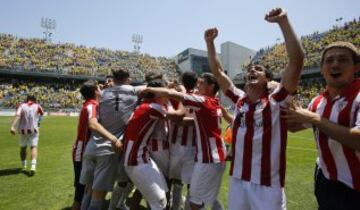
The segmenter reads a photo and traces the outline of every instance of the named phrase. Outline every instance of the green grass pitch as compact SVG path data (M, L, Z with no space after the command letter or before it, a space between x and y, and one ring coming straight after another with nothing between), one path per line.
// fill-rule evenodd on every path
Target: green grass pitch
M56 210L69 209L72 203L73 195L73 172L71 154L72 145L76 135L77 117L44 117L41 124L37 170L35 176L29 177L20 172L19 148L18 143L18 136L12 136L9 131L12 117L0 117L0 209L9 210L22 210L33 209ZM315 161L317 154L311 130L306 131L294 134L289 133L287 152L287 163L286 186L287 206L289 210L309 210L316 209L317 205L313 193L313 176ZM224 174L222 186L219 197L227 209L228 175L228 169Z

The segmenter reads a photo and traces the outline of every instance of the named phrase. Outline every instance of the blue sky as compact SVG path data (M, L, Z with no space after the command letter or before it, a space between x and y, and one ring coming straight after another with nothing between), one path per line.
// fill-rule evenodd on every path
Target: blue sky
M28 38L35 37L39 38L43 37L40 21L42 17L54 18L57 22L57 27L52 39L56 43L68 42L89 47L102 47L117 50L132 51L133 47L131 40L132 34L138 33L143 35L143 42L141 51L156 56L173 56L189 47L205 49L205 44L203 40L203 33L206 28L216 26L219 30L219 37L216 42L217 46L226 41L231 41L255 50L276 43L276 39L282 36L278 27L274 24L267 23L263 18L266 12L275 7L279 6L286 9L294 28L298 35L306 35L316 31L324 31L336 24L335 19L341 17L345 20L351 20L360 16L360 0L354 0L254 0L158 0L0 0L1 4L0 11L0 32Z

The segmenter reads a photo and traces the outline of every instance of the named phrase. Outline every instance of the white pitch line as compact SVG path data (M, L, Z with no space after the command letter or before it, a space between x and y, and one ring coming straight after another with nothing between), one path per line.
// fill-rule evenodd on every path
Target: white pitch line
M309 140L314 140L314 137L313 136L309 137L305 137L300 135L290 135L287 137L292 138L300 139Z
M309 151L317 152L317 150L316 149L312 149L299 147L287 146L288 149L300 150Z

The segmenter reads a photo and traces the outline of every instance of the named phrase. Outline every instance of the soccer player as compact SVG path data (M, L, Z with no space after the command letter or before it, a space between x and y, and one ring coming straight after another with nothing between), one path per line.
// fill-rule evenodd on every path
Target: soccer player
M169 142L171 142L170 147L170 169L169 173L172 180L172 210L179 210L182 205L182 193L183 183L189 185L190 183L192 173L195 162L195 130L193 116L193 110L189 109L186 109L186 115L184 120L188 122L178 122L174 121L170 122ZM187 93L193 93L196 86L198 77L196 73L191 71L182 73L181 79ZM177 109L181 102L174 101L172 99L173 109Z
M97 101L99 96L100 90L98 90L97 82L93 80L89 80L84 82L80 89L81 94L85 100L81 109L79 119L77 133L77 137L73 146L72 155L73 159L74 173L74 183L75 191L74 200L72 208L74 210L79 210L81 205L80 205L82 200L85 188L86 187L79 182L82 167L82 163L84 151L89 139L91 131L93 127L92 123L96 122L98 106L98 102ZM94 120L91 119L94 118Z
M348 42L334 42L326 47L322 53L320 65L320 70L327 84L325 92L321 93L312 100L306 109L296 106L286 110L286 115L292 131L302 130L306 127L313 127L318 151L318 157L315 174L315 195L319 206L318 210L342 210L340 209L354 210L360 208L360 79L355 79L355 74L360 68L360 59L359 50L352 44Z
M122 149L122 143L118 140L110 139L93 132L87 145L85 150L84 157L83 166L80 179L81 183L86 184L88 189L92 189L92 194L90 190L86 190L82 203L82 208L86 209L90 202L89 209L100 209L104 200L105 196L108 191L112 191L119 163L119 156L115 152ZM132 112L136 106L138 89L130 85L129 73L123 69L119 68L117 69L113 69L112 72L114 79L114 86L104 89L101 95L99 103L99 121L104 128L118 139L123 135L127 122ZM124 184L120 190L121 191L126 188L127 178L125 175Z
M16 111L16 114L12 122L10 131L14 136L17 130L20 134L20 138L19 142L20 146L20 154L22 169L25 172L27 168L26 160L27 152L27 146L31 147L31 166L29 174L31 176L35 175L37 160L38 152L39 130L39 124L41 117L44 114L43 109L40 105L36 103L36 98L32 95L28 95L25 103L20 104ZM15 127L18 122L19 122L17 129Z
M152 138L158 136L157 132L166 133L166 126L165 122L166 112L166 107L168 100L164 97L156 97L150 93L143 94L144 99L143 103L137 107L129 121L127 127L124 137L125 143L124 151L125 150L124 160L125 170L131 180L142 195L149 204L152 210L161 210L165 208L167 203L166 194L168 190L165 178L161 171L150 155L149 147L155 142L151 142ZM147 86L163 87L165 83L158 80L156 81L151 81ZM160 130L155 130L155 128Z
M296 92L299 78L303 65L304 54L301 45L294 32L290 24L285 11L279 8L271 10L265 17L265 20L279 25L284 36L289 61L283 73L280 85L273 91L268 91L267 84L271 78L271 72L261 65L250 65L246 73L246 78L245 93L243 90L236 88L230 79L224 72L220 63L216 56L214 41L218 34L217 28L210 29L205 32L205 39L208 50L208 54L211 70L218 82L222 90L235 104L235 108L233 125L232 158L233 158L230 169L229 194L228 206L229 210L234 210L241 209L245 210L278 209L286 209L286 204L284 191L285 169L285 161L287 134L286 124L285 120L280 118L281 113L280 108L287 105L292 99L291 95Z
M219 88L215 78L211 73L204 73L198 80L199 95L182 93L175 90L160 88L148 88L143 92L152 92L159 96L168 97L181 102L186 107L193 109L195 114L196 144L196 152L195 163L190 183L190 205L193 210L204 208L205 205L212 205L216 199L221 183L222 177L225 167L226 149L223 141L221 137L221 118L222 114L218 99L215 97Z

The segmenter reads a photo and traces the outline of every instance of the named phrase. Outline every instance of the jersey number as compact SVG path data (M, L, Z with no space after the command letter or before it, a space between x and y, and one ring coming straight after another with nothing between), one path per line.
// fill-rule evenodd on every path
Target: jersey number
M118 94L115 98L115 111L119 111L119 104L120 100Z

